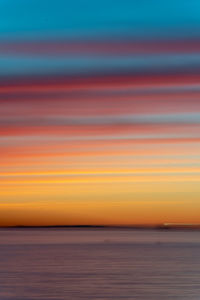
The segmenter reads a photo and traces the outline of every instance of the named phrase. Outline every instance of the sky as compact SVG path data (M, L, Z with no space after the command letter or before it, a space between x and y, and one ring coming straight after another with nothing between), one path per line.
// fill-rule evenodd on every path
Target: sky
M200 224L200 117L200 3L196 0L171 0L163 2L158 0L110 0L104 1L80 0L74 1L56 0L0 0L0 226L31 225L126 225L174 223Z

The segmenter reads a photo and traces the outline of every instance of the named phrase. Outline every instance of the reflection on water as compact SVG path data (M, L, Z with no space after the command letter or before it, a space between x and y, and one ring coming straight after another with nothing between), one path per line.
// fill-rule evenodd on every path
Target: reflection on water
M167 299L196 300L200 299L200 232L184 231L178 232L174 231L128 230L95 230L71 229L33 230L28 229L24 230L0 230L0 300L9 299L25 300L34 299L53 299L57 300L80 299L141 299L156 300Z

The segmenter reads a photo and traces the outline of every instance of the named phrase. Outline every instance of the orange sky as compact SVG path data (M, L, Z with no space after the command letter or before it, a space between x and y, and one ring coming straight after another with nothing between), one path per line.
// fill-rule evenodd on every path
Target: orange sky
M121 1L60 1L59 3L52 1L0 1L0 80L0 226L23 225L66 225L70 224L121 225L175 223L200 223L200 54L200 20L199 16L200 2L191 0L180 5L180 1L157 1L126 1L126 5Z
M1 117L0 128L0 226L20 225L74 225L78 224L111 225L121 225L175 223L200 223L200 134L200 91L192 90L195 83L187 82L180 78L176 82L163 78L163 82L155 82L150 80L144 89L145 84L137 85L130 79L128 88L121 80L120 92L118 83L113 82L108 89L100 78L101 86L89 82L79 90L70 90L67 82L62 84L62 89L58 84L54 85L55 94L46 88L41 94L42 84L37 90L37 82L32 90L32 84L21 85L21 91L17 91L15 85L6 88L5 85L0 87L0 113Z

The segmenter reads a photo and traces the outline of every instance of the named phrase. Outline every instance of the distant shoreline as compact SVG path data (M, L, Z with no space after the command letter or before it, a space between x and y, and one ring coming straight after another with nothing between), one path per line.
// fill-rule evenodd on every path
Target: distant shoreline
M26 225L6 226L0 226L0 230L3 229L53 229L101 229L108 230L106 229L119 230L200 230L200 226L199 224L195 225L175 224L170 224L164 225L166 224L163 224L159 225L134 225L130 226L116 225L54 225L36 226Z

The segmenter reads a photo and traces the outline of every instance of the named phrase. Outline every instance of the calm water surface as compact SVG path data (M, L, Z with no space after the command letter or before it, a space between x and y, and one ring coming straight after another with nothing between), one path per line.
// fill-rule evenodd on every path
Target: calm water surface
M140 230L68 229L40 229L35 230L29 229L14 230L0 230L0 300L49 299L59 300L88 299L99 300L112 299L116 300L120 299L169 300L182 299L188 300L192 299L200 300L200 231L179 231Z

